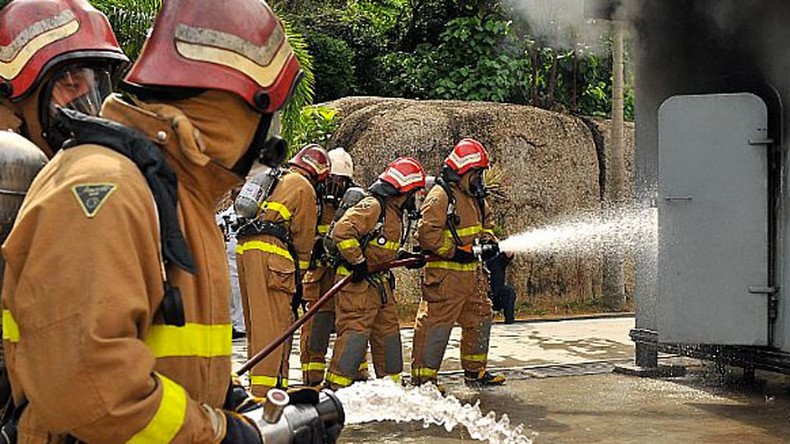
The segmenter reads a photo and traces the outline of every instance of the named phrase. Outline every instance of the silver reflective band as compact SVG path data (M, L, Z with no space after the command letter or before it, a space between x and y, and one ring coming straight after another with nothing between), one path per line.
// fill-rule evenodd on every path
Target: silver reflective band
M25 191L12 190L4 189L0 188L0 194L12 195L19 196L24 196L28 193Z

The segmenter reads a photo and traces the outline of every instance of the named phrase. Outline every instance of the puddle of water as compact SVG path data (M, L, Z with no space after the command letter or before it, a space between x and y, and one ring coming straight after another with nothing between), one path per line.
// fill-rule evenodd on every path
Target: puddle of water
M348 388L339 390L337 394L343 405L346 416L346 424L357 424L378 421L392 421L399 422L422 421L425 428L433 424L444 427L449 433L458 425L464 426L472 439L488 442L494 444L530 444L531 440L524 434L523 425L512 427L507 416L503 414L497 421L496 413L492 411L484 415L479 406L479 401L473 405L461 403L458 399L451 395L443 397L433 385L425 385L418 387L403 387L388 379L381 379L362 383L357 383Z

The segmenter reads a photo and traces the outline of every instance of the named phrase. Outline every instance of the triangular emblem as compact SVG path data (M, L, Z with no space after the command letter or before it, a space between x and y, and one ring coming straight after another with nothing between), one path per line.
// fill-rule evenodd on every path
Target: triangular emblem
M117 185L109 183L102 183L100 184L89 184L75 185L72 190L80 206L88 218L93 218L98 212L104 203L108 198L116 189Z

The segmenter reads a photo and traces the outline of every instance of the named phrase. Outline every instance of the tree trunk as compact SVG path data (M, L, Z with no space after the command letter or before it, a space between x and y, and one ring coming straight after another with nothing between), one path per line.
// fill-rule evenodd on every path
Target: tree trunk
M624 128L624 60L623 37L625 29L623 21L615 20L614 25L614 34L612 54L613 64L611 132L609 152L607 158L607 183L606 196L604 202L604 218L616 218L625 198ZM622 311L625 303L623 261L624 251L620 248L615 246L604 251L603 301L605 308L610 311Z
M548 92L544 106L544 108L548 110L552 110L554 105L556 85L557 85L558 69L558 57L556 53L552 51L551 56L552 63L551 68L549 75L549 79Z

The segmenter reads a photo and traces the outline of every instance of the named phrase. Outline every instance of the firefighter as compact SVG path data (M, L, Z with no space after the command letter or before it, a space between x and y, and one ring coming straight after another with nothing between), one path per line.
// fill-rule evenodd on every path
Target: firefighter
M358 378L358 369L363 360L369 343L373 357L374 368L378 378L389 377L399 382L402 366L402 351L396 303L394 296L394 278L390 272L372 272L377 267L396 259L409 234L403 223L404 214L415 211L415 194L425 186L426 176L422 166L417 160L410 158L399 158L390 164L369 189L370 196L364 198L348 210L334 225L331 236L346 264L337 268L338 279L351 274L351 283L341 290L336 299L336 327L338 336L326 378L328 385L333 389L349 386Z
M11 130L31 140L51 159L66 138L58 124L58 107L69 108L94 116L98 115L102 103L128 64L128 60L122 51L105 16L91 6L87 0L15 0L0 10L0 41L11 42L1 50L11 54L10 60L0 58L0 130ZM13 45L24 45L25 50Z
M417 230L417 239L422 250L435 254L444 260L430 262L425 266L422 298L416 318L413 343L412 380L417 385L428 382L436 384L437 376L452 329L456 323L462 327L461 360L466 384L481 386L504 384L504 377L486 371L492 315L491 301L487 296L487 281L479 258L472 253L471 248L476 241L496 245L492 229L494 224L490 210L485 200L486 193L483 174L489 165L488 153L479 141L472 139L462 139L445 160L436 185L430 190L421 208L422 218Z
M58 147L54 146L62 139L57 127L57 115L54 111L56 106L68 107L97 115L103 99L110 93L110 79L128 63L114 36L107 19L84 0L71 0L58 3L50 0L18 0L0 10L0 41L9 42L9 46L0 46L0 52L11 54L0 61L0 131L11 131L35 142L42 153L34 158L51 157ZM41 42L29 51L14 51L14 43L25 39L29 41L46 30L38 29L34 34L27 31L47 17L51 28L54 21L70 26L71 33L59 37L51 36L41 38ZM27 149L27 144L9 135L3 135L4 144L0 145L0 150L8 152L0 165L18 164L14 154L20 147ZM5 406L11 395L0 348L0 410ZM16 202L13 210L4 208L4 228L0 234L0 243L4 242L19 207ZM37 171L43 166L36 159L32 167ZM6 173L20 170L7 166L2 168ZM30 182L24 181L25 186L16 190L23 193ZM86 25L74 27L78 20Z
M335 282L335 269L324 259L323 237L327 235L339 203L348 188L353 186L354 163L350 155L344 148L335 148L328 152L331 163L330 175L326 183L317 234L311 266L304 276L304 298L308 310ZM326 357L330 336L335 326L335 314L334 301L330 300L319 309L318 313L301 328L300 357L304 384L310 386L318 386L323 383L326 366Z
M321 147L314 143L306 146L288 162L289 168L278 175L271 191L259 205L260 209L256 217L243 225L237 233L237 263L248 337L248 354L250 358L279 336L294 320L296 309L301 297L301 272L308 269L314 244L317 221L317 199L316 188L326 180L330 171L329 156ZM251 390L254 396L264 396L272 388L287 388L289 384L288 376L291 345L290 339L251 370Z
M230 287L221 234L213 219L216 201L245 177L267 136L272 114L283 106L299 77L300 69L274 12L261 0L171 0L164 3L141 54L124 80L124 87L134 95L110 96L104 103L100 119L62 109L59 119L71 140L34 180L3 250L8 266L2 296L6 355L15 403L15 420L3 425L3 437L16 429L19 442L164 442L263 443L259 428L235 412L237 389L231 385L231 328L227 295ZM66 12L34 23L14 41L20 54L28 54L45 39L61 38L97 21L97 16L74 17Z

